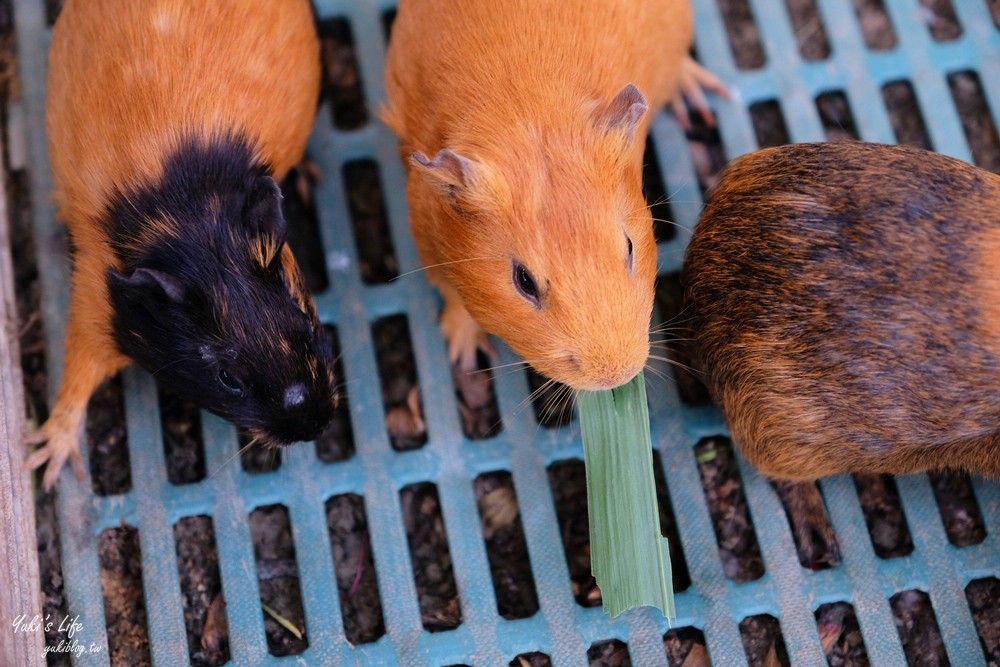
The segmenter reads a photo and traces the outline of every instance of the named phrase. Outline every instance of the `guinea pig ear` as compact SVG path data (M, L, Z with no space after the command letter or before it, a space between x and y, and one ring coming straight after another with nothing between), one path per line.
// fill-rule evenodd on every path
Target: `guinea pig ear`
M639 121L648 110L648 104L644 96L637 86L630 83L623 88L599 114L598 119L598 126L609 131L623 131L630 140L633 136Z
M177 278L161 271L147 268L137 268L131 274L126 275L112 268L108 270L109 289L113 294L144 305L155 315L157 311L156 306L168 303L181 303L184 298L184 288Z
M282 196L278 184L269 176L260 176L255 180L246 196L243 212L243 221L250 232L254 259L262 266L266 268L276 259L284 242L287 228L281 207Z
M426 155L418 151L411 154L411 163L417 172L424 176L433 187L452 202L456 202L459 195L470 186L475 176L476 167L472 161L446 148L439 151L433 159L429 159Z

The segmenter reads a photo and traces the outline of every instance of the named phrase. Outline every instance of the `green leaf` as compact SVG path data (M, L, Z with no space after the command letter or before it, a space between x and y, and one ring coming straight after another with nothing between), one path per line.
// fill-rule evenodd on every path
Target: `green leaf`
M710 462L717 458L718 452L716 449L706 449L697 455L696 458L697 463L702 464Z
M612 390L595 392L580 391L578 401L585 456L590 524L592 572L602 593L604 611L613 617L628 609L639 606L655 606L668 618L675 616L669 552L666 539L661 536L652 461L652 451L648 411L643 374L639 375L630 382Z

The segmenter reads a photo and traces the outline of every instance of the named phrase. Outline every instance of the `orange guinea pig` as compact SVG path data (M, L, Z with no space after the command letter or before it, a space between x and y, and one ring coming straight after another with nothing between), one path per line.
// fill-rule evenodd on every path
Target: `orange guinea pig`
M277 183L303 154L316 109L320 76L319 47L308 0L67 0L55 25L49 60L47 130L59 217L66 223L75 248L65 367L56 403L46 424L26 442L45 445L28 457L28 468L48 462L43 486L52 487L65 460L70 460L82 478L79 439L88 399L98 384L134 359L153 374L162 385L247 429L257 440L273 446L317 437L330 419L335 396L330 347L288 245Z
M725 412L733 437L748 460L770 477L802 481L842 472L901 473L950 468L996 477L1000 470L1000 177L952 158L911 147L846 142L781 146L738 158L725 171L711 195L687 251L683 272L685 316L693 333L696 364L706 371L710 390Z
M402 0L393 27L386 68L387 106L382 116L399 137L401 155L408 170L408 196L411 227L424 265L446 299L441 324L452 359L466 369L474 368L477 348L490 351L484 332L498 335L540 372L575 389L604 390L625 383L642 370L647 360L656 258L651 217L641 190L641 161L651 113L684 90L705 111L699 84L723 91L721 84L689 58L692 35L690 0L621 0L497 1Z

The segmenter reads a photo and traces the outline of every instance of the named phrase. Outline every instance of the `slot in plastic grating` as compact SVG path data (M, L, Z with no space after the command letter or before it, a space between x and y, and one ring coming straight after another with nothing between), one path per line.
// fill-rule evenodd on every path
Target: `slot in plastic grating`
M436 325L437 297L420 273L370 288L361 279L339 172L344 163L361 157L378 160L400 273L419 268L407 226L404 179L392 133L374 119L358 131L335 131L326 107L320 109L308 150L326 176L315 191L331 286L316 298L321 318L338 327L357 452L345 462L324 464L309 444L292 447L277 472L249 475L237 464L222 465L238 448L235 429L209 414L202 417L207 471L222 471L195 484L172 487L166 479L156 387L148 375L133 368L124 373L133 489L122 495L99 498L66 473L60 481L58 499L63 574L70 615L80 615L83 642L107 643L95 536L124 522L139 529L151 655L158 666L187 663L187 649L172 527L182 517L206 514L214 519L233 664L503 665L522 652L544 651L557 666L583 664L590 644L611 638L625 641L636 666L666 664L661 636L669 627L656 611L638 609L611 620L597 608L584 609L574 602L545 467L554 461L583 456L577 428L539 429L530 410L514 410L529 394L523 373L500 375L495 382L504 431L490 440L469 442L461 432L445 350ZM853 603L872 665L905 664L888 598L911 587L928 592L952 665L982 664L983 657L963 589L974 578L1000 575L1000 486L976 478L973 485L989 534L979 545L958 549L948 544L926 476L916 475L897 480L915 548L910 556L889 560L875 558L852 482L847 476L825 479L821 486L845 557L835 569L811 573L799 565L782 507L765 480L741 459L740 470L767 572L760 580L734 585L723 573L693 451L699 438L726 432L716 410L686 408L672 385L650 377L654 444L661 458L692 579L692 587L677 596L677 626L702 628L713 665L744 664L738 623L748 615L767 613L779 619L792 665L825 665L813 613L823 603L842 601ZM781 0L750 0L767 59L762 68L742 72L735 67L718 6L709 0L695 0L696 47L703 63L739 92L739 101L715 104L727 158L757 148L748 105L778 99L792 142L824 139L814 97L838 89L849 99L861 139L891 143L895 137L879 94L883 83L907 78L912 84L935 149L965 160L971 155L945 79L950 72L976 70L993 117L1000 125L1000 37L984 0L952 0L964 34L949 43L933 43L916 0L884 0L899 42L893 50L875 53L866 49L850 0L816 0L832 51L826 60L805 63L799 55L785 5ZM27 132L36 235L43 285L51 391L61 374L68 279L64 232L54 220L43 123L45 64L50 35L41 0L15 0L15 14L23 97L11 110ZM254 508L276 502L289 508L310 647L297 657L275 658L266 650L248 515ZM498 616L472 485L478 473L510 470L518 498L541 610L526 620L506 621ZM345 641L324 510L325 499L348 491L364 496L387 633L376 642L352 647ZM400 487L420 480L437 483L464 619L456 630L431 634L422 629L398 495ZM430 440L418 451L398 452L389 447L369 323L393 313L408 317ZM383 96L383 13L396 3L376 0L317 0L318 19L345 17L351 26L368 107L376 110ZM701 199L684 135L671 117L661 112L651 127L676 222L691 229L697 221ZM659 246L661 275L679 270L686 232ZM107 651L78 658L76 664L107 665ZM502 347L501 364L515 359Z

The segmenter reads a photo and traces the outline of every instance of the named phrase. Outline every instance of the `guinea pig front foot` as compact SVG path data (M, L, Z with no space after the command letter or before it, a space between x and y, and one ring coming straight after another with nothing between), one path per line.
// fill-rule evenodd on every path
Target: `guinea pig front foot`
M313 205L312 189L314 185L322 184L323 178L323 174L319 164L307 155L304 155L300 161L294 166L290 172L290 176L294 181L295 190L304 205L308 207Z
M456 364L461 371L470 372L478 369L477 354L480 349L492 359L497 359L497 353L485 332L466 310L461 302L454 299L447 299L441 317L440 327L448 346L449 358L452 364Z
M694 108L709 127L715 127L715 118L705 95L706 90L716 94L725 99L729 99L730 95L728 88L722 81L688 55L682 64L679 85L679 92L670 103L672 111L685 131L692 129L686 106L685 101Z
M41 486L46 491L50 491L55 484L65 463L69 461L78 480L84 480L84 467L79 448L80 425L82 425L82 419L60 418L59 414L53 414L39 430L25 437L22 442L26 448L39 447L26 458L23 468L27 470L33 470L47 463Z
M795 543L801 565L814 570L836 567L841 561L839 542L830 522L823 498L816 482L810 481L784 481L772 480L772 484L784 507Z

